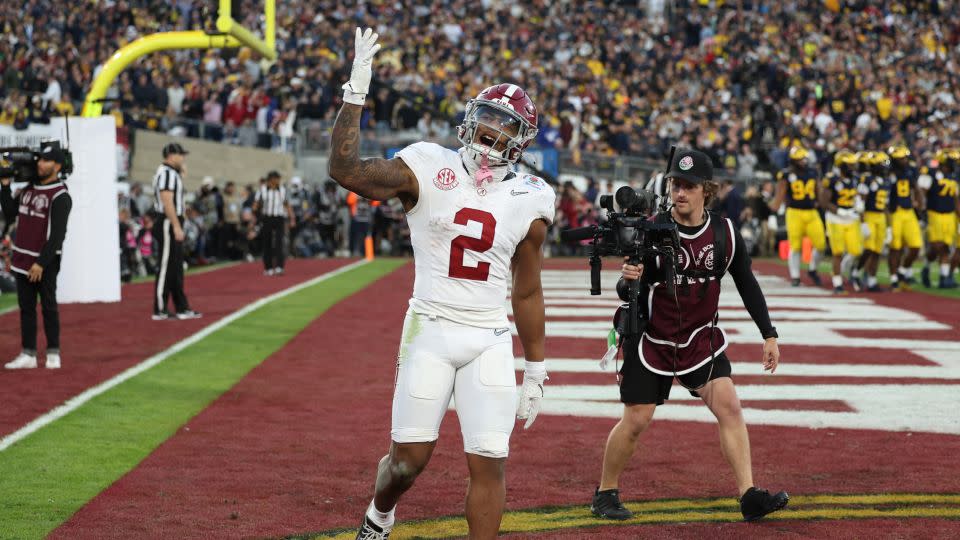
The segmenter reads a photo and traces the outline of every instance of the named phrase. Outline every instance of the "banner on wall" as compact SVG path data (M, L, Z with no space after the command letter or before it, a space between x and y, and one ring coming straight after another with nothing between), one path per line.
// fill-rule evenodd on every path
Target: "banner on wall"
M65 181L72 199L72 209L68 220L61 267L58 279L58 299L60 303L89 302L115 302L120 300L120 275L118 229L116 138L116 125L112 116L94 118L70 117L68 125L64 118L53 118L50 124L32 124L25 130L15 130L10 126L0 125L0 147L24 146L36 150L42 141L57 139L73 153L74 173ZM71 136L67 142L67 127Z

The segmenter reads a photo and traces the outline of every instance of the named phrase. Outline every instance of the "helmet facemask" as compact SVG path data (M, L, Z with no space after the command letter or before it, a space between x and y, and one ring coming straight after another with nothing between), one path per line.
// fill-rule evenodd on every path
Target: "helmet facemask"
M538 130L509 106L488 100L470 100L467 105L463 124L458 127L458 138L473 159L479 164L484 156L494 165L503 165L517 163L523 150L536 136Z

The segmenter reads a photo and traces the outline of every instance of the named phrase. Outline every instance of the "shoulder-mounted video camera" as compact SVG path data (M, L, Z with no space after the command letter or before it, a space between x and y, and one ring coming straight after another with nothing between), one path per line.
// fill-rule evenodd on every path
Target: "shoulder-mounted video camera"
M59 141L45 141L36 149L25 147L8 147L0 148L0 178L12 178L17 182L36 183L39 179L38 162L41 158L55 161L61 164L59 175L60 179L66 179L73 171L73 165L72 154L69 149L62 148Z
M647 190L635 190L628 186L623 186L613 195L600 196L600 205L608 211L607 220L604 224L561 231L561 240L568 242L592 239L589 261L591 270L591 295L601 295L600 276L603 256L615 256L626 257L629 264L654 264L658 256L666 277L665 284L670 293L675 285L675 275L679 260L680 241L677 226L672 220L662 220L651 219L656 210L654 193ZM638 300L640 280L630 281L626 299L629 303L625 334L634 336L638 331Z
M623 185L613 196L605 195L600 197L600 206L608 211L606 223L594 226L571 229L560 232L561 240L567 242L583 241L592 238L590 257L591 281L590 295L601 295L600 275L603 256L615 256L626 257L629 264L656 264L658 260L665 276L665 285L670 294L674 293L676 273L679 263L680 240L677 225L672 219L657 219L653 216L658 210L656 205L657 197L652 191L635 189ZM639 314L638 310L639 280L629 281L626 297L629 313L625 329L625 334L634 335L638 332ZM667 216L669 211L668 201L664 198L659 210L661 216ZM674 149L671 149L669 161L673 161Z

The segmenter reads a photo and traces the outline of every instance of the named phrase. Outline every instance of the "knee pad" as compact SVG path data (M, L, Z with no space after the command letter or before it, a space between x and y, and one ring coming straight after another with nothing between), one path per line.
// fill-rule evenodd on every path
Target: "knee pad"
M495 432L485 432L487 433L464 434L464 452L492 458L507 458L509 451L509 433Z

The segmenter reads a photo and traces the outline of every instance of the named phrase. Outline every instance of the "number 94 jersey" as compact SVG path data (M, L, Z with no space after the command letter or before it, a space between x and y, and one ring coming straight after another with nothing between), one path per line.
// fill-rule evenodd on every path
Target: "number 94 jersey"
M555 210L555 192L545 181L532 175L512 173L503 182L487 182L480 191L463 164L460 153L432 143L421 142L406 147L397 154L415 174L419 185L418 202L407 214L415 260L415 283L410 305L415 312L442 317L462 324L491 328L508 327L506 307L507 284L511 274L511 260L519 243L525 238L533 221L542 219L551 224Z

